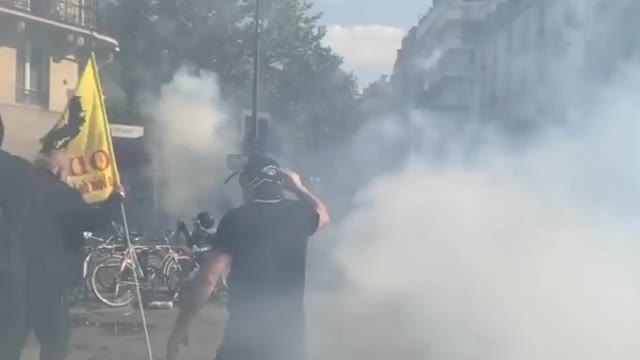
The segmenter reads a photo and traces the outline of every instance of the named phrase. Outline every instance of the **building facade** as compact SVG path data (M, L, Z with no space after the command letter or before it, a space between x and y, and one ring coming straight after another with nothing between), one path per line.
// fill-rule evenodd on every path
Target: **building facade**
M488 121L499 119L515 123L526 123L550 116L558 111L558 104L553 103L553 91L559 91L557 83L553 81L558 73L573 70L561 67L563 63L579 66L579 59L584 59L585 37L581 36L584 25L592 20L599 2L595 0L434 0L432 7L418 23L410 59L404 58L400 62L401 49L394 73L412 72L412 76L403 75L408 78L419 79L420 84L416 103L419 107L457 116ZM574 57L571 62L563 60Z
M397 89L401 89L400 94L399 104L411 107L415 106L417 101L417 95L422 85L420 80L415 78L417 71L417 62L414 60L418 57L415 52L417 51L416 36L417 27L413 26L401 41L401 48L397 50L396 59L390 81L393 87Z
M39 140L53 125L65 108L69 97L75 88L83 65L91 52L95 52L100 61L109 60L117 49L118 44L116 40L100 33L100 25L97 16L97 0L0 0L0 114L4 121L6 130L4 148L12 153L31 159L39 150Z
M415 106L441 112L455 114L467 114L471 107L470 98L473 80L473 47L482 9L482 0L434 0L431 8L408 34L399 51L392 78L397 86L412 94Z
M572 76L571 72L578 72L584 65L586 41L585 27L591 20L596 2L591 0L488 0L485 4L486 9L479 38L475 46L475 96L474 112L480 119L501 119L508 123L525 126L563 116L561 105L563 98L562 91L579 91L578 76ZM559 79L572 79L572 84L561 83ZM574 90L567 87L575 86Z

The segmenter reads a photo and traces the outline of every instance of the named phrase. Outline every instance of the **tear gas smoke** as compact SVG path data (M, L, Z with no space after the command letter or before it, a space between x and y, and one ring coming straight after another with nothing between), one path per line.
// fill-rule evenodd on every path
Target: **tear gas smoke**
M219 215L226 210L225 199L221 194L225 189L222 185L224 179L228 174L226 167L226 155L232 152L237 143L237 134L228 123L228 111L221 98L216 75L209 73L196 73L183 67L175 75L172 81L162 87L159 95L147 103L148 115L153 119L155 156L154 163L156 167L157 177L160 182L159 201L161 208L172 218L181 218L185 220L193 216L197 211L210 210Z
M351 213L328 233L334 256L348 276L352 289L329 297L312 296L309 304L312 349L317 358L352 359L445 359L530 360L637 359L640 355L640 278L639 274L640 240L640 167L635 159L640 150L639 102L640 64L632 62L614 67L617 75L606 80L587 71L589 61L574 54L552 66L558 91L549 94L566 111L561 127L549 128L524 150L514 151L509 140L489 129L470 129L460 137L451 137L437 114L415 115L411 130L404 125L381 138L379 130L359 143L375 144L378 149L367 152L357 148L352 155L361 163L377 163L381 157L373 157L400 136L419 143L408 151L409 156L395 158L402 165L368 183L364 178ZM620 54L608 53L600 41L599 54L614 58ZM598 41L603 40L602 23L598 23ZM610 47L617 46L617 38L609 34ZM588 36L584 27L572 36ZM615 23L615 17L601 22Z

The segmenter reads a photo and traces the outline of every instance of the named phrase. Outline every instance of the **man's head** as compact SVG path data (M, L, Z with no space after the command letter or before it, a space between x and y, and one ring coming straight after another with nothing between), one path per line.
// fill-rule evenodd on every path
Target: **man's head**
M206 212L201 212L197 214L196 218L194 219L197 226L198 226L203 230L211 230L215 225L215 220L213 216L208 212L204 211Z
M265 155L253 155L248 160L244 168L239 177L239 182L245 201L261 200L268 201L281 200L284 196L284 190L282 170L277 161Z
M34 165L52 172L55 175L63 181L67 181L66 180L69 174L68 167L69 162L67 157L63 153L54 151L47 153L40 153L34 161Z

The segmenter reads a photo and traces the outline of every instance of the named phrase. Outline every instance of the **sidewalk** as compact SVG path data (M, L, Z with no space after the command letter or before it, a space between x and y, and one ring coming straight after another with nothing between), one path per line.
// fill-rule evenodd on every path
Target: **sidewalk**
M308 360L422 360L427 358L424 347L425 335L421 327L416 328L416 315L394 302L377 301L368 297L345 297L335 294L314 294L307 297L307 335L309 351ZM77 307L73 309L75 323L72 334L71 349L67 360L147 360L146 348L139 313L131 308L100 308L86 309ZM213 360L222 334L226 313L218 306L209 304L196 318L190 332L190 345L182 351L178 360ZM177 309L167 310L146 310L154 356L154 360L165 360L165 345L177 313ZM38 346L34 338L30 338L28 346L21 360L38 360Z
M79 307L72 309L72 315L74 322L71 345L68 360L148 360L139 311L129 308L86 309ZM194 360L212 360L221 337L226 313L221 309L213 305L208 305L199 315L194 322L190 335L190 346L184 349L179 358ZM150 335L154 360L163 360L165 353L165 345L178 310L146 310L147 319ZM39 356L39 348L35 337L31 336L21 360L37 360Z

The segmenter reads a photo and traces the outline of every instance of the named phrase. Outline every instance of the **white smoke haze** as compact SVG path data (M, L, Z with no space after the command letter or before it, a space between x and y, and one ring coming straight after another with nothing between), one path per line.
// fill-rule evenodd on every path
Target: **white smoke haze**
M308 299L310 359L375 360L379 359L516 360L635 360L640 358L640 230L640 166L635 158L640 150L640 102L640 65L632 63L619 67L617 77L597 90L597 96L582 98L585 83L598 88L591 77L579 77L584 60L578 49L551 70L556 99L569 111L563 127L551 129L526 149L515 151L511 143L492 130L470 127L460 137L436 114L415 111L408 120L384 119L359 133L349 155L359 160L346 176L360 184L354 209L312 243L313 250L328 248L349 279L348 287L329 294L311 293ZM190 216L207 202L201 198L219 189L227 172L223 158L238 144L236 134L226 132L227 113L213 75L196 76L182 69L148 108L158 127L159 156L156 162L164 180L162 207L174 217ZM400 163L398 170L376 177L372 174L389 169L388 162ZM571 35L581 39L579 31Z
M159 95L147 104L148 114L153 120L155 156L154 161L161 184L159 194L160 207L171 217L186 220L193 216L197 211L210 210L216 214L216 206L215 189L224 190L222 184L228 173L226 166L226 155L232 152L237 143L237 133L230 130L228 111L221 97L216 76L211 73L197 73L187 68L181 68L175 75L171 82L163 86Z
M492 131L470 131L463 141L452 141L434 113L418 117L424 128L411 134L424 140L413 151L400 170L378 177L359 191L354 210L331 230L329 246L349 278L352 289L327 298L312 297L309 302L312 351L316 358L358 359L537 360L640 359L640 225L640 165L636 159L640 149L640 102L640 64L632 63L617 67L617 75L611 82L598 84L589 78L577 78L579 71L569 71L554 79L565 84L558 95L568 114L563 127L551 129L524 150L516 151ZM387 140L399 137L397 129L391 128L390 137L368 137L369 143L384 149ZM566 91L588 83L598 96L582 98L583 93ZM356 146L355 156L371 163L377 151L366 152ZM432 156L436 148L443 156ZM585 60L569 58L568 62Z

